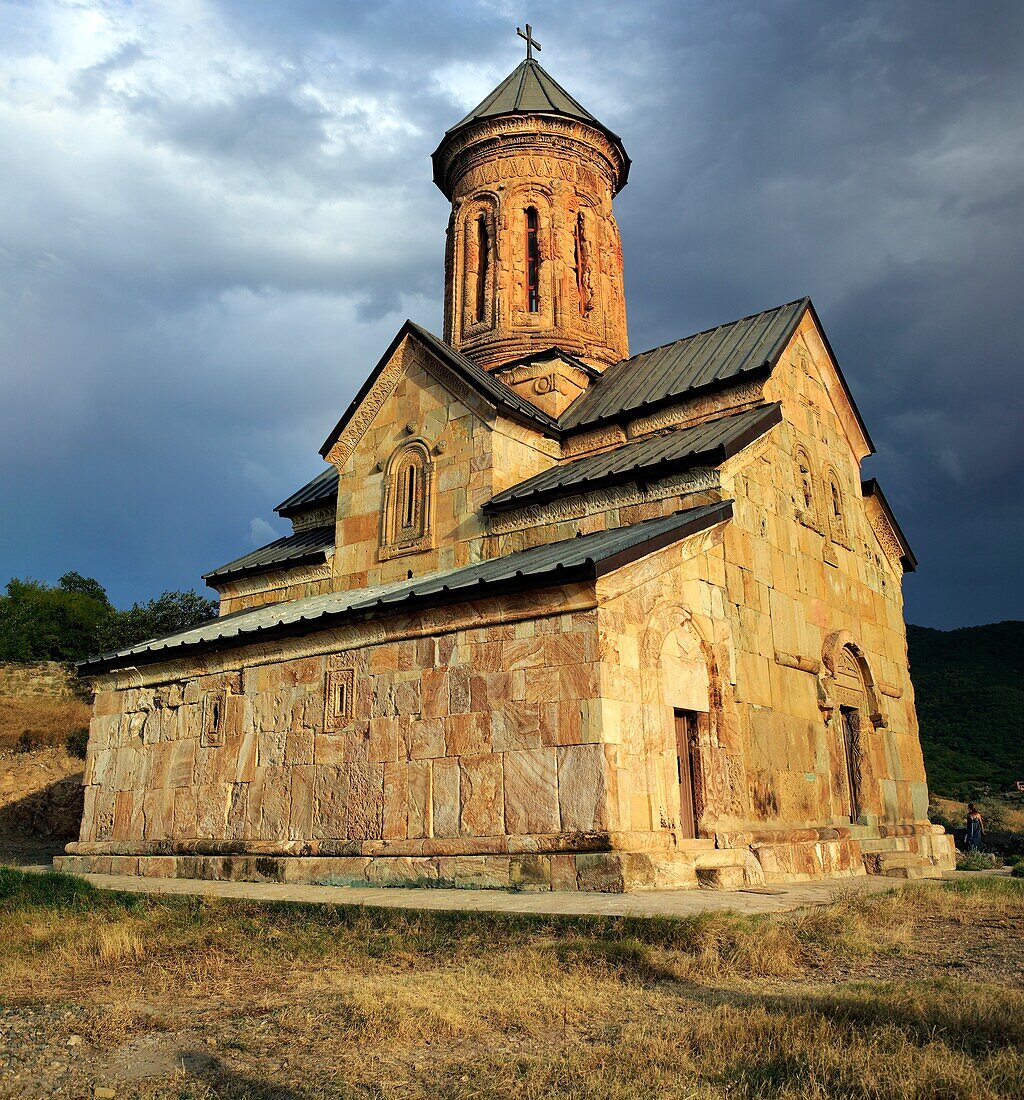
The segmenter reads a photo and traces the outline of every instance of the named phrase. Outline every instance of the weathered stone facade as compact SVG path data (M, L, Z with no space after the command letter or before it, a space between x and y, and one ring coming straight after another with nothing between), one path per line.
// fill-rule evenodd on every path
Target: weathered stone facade
M620 255L610 201L629 167L620 143L554 85L551 110L472 116L448 134L434 159L441 185L454 201L446 269L446 344L408 322L321 450L332 468L286 502L295 534L211 574L230 620L86 663L98 691L86 768L86 817L63 865L143 874L609 890L754 884L829 875L920 874L952 865L951 840L927 821L927 790L906 655L900 582L913 557L878 487L859 475L871 445L810 301L795 302L627 360ZM528 209L538 212L539 253L523 239ZM592 253L581 276L578 210ZM483 279L475 242L492 247Z

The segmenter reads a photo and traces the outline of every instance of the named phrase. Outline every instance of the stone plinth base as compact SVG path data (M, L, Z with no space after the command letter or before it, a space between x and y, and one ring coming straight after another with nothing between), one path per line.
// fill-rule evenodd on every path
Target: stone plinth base
M261 881L356 886L375 886L617 892L662 889L733 888L765 881L756 860L745 850L717 851L706 841L693 849L670 852L601 852L518 855L470 855L423 857L393 856L115 855L90 854L65 855L54 858L54 869L67 872L236 881Z
M185 852L131 854L126 843L111 844L120 851L95 851L101 844L69 844L69 854L54 858L54 869L67 872L236 881L258 881L335 885L617 892L677 889L737 889L760 885L879 874L905 878L939 874L956 866L952 840L936 825L812 829L786 833L731 834L740 843L715 848L715 840L682 840L672 849L528 853L404 855L302 855L279 852L235 852L229 854Z

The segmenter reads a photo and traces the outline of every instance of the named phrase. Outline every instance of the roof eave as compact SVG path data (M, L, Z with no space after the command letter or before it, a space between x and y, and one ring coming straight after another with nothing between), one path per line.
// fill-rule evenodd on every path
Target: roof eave
M92 676L118 669L135 668L179 659L196 653L238 648L266 640L294 636L327 629L345 622L367 621L385 616L429 609L453 603L465 603L482 596L488 598L526 589L544 589L561 585L591 581L681 539L729 519L732 514L732 500L719 503L700 516L683 518L673 527L614 554L596 559L589 557L572 566L557 565L543 571L517 574L492 582L482 580L454 591L440 590L419 594L414 591L401 602L383 602L366 608L326 611L291 622L273 624L232 635L122 655L107 653L79 662L76 667L81 675Z
M902 553L901 562L906 572L915 572L919 563L878 482L876 478L869 478L861 482L862 496L867 497L873 497L877 500L893 530L900 545Z
M728 442L647 467L627 469L575 484L556 486L522 497L514 497L488 501L481 508L487 514L497 514L574 495L580 495L618 485L636 482L642 484L698 467L716 467L741 451L783 420L781 406L778 402L763 406L765 415Z
M320 563L326 561L328 553L326 549L307 552L275 563L251 566L225 572L218 570L202 575L202 579L206 582L207 586L216 590L219 585L247 577L284 571L301 566Z
M499 112L467 119L446 132L431 156L433 182L450 202L453 195L447 184L444 162L448 147L453 139L478 123L485 123L504 118L536 116L564 119L589 127L601 134L616 148L621 158L621 165L615 190L616 195L622 191L628 182L632 161L626 151L619 135L596 120L588 120L557 111L525 110L519 109Z

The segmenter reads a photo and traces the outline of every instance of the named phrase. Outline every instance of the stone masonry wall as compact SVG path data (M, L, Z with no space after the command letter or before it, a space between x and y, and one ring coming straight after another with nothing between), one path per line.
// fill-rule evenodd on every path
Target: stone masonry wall
M479 509L494 493L555 463L559 445L500 417L491 416L467 387L444 375L445 369L411 339L405 340L365 401L365 421L354 423L328 457L339 469L338 505L332 587L340 589L360 588L430 572L454 569L480 559L486 530ZM400 447L421 439L431 458L430 547L383 560L380 553L385 472L388 462Z
M737 501L724 540L726 605L735 641L735 694L742 711L747 747L747 782L752 821L779 827L849 824L847 768L838 711L822 708L835 684L825 656L832 639L852 640L862 656L871 691L864 708L878 711L877 728L861 728L862 821L890 823L924 823L927 819L927 791L907 659L901 592L902 566L884 551L870 523L861 490L855 428L828 392L836 383L820 339L808 316L765 389L766 398L783 401L784 419L763 447L753 446L722 469L722 494ZM809 460L815 501L811 510L805 508L800 463ZM828 480L837 479L841 515L836 516Z
M574 839L608 833L612 821L600 720L597 615L595 608L544 615L557 593L533 598L539 618L487 624L481 608L458 608L461 625L445 627L429 618L417 623L419 636L184 678L176 683L98 692L86 768L86 805L81 841L115 851L148 852L214 843L254 851L424 855L437 853L557 850L594 842ZM330 670L353 670L353 719L325 727L325 683ZM220 728L211 728L216 705Z
M53 699L88 699L91 693L89 684L78 677L73 665L54 662L36 662L30 663L0 662L0 696L16 698L31 697Z

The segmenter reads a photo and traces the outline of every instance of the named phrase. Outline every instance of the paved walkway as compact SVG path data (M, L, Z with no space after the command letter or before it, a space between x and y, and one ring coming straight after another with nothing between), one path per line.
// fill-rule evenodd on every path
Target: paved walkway
M169 879L93 874L79 876L99 888L149 894L167 894L350 905L386 908L539 914L621 916L689 916L711 911L730 910L746 914L782 912L804 907L829 904L839 893L879 893L906 885L905 881L874 876L727 891L701 889L614 894L579 892L512 892L497 890L478 890L381 888ZM52 869L43 865L22 866L25 871L45 872ZM958 877L956 871L946 877Z

